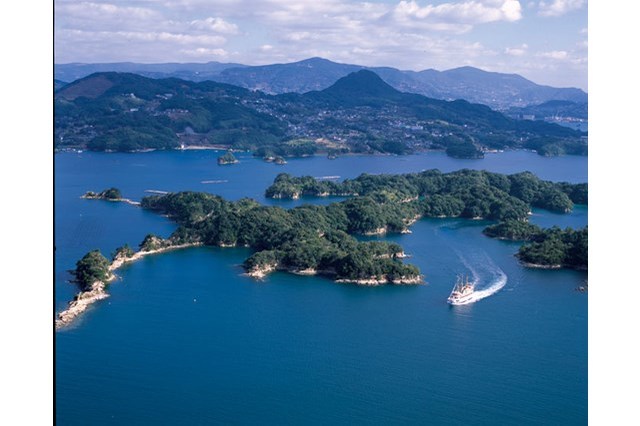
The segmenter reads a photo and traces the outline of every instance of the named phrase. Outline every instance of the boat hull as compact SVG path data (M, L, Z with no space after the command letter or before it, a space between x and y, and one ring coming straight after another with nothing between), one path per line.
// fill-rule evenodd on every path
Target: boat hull
M459 298L454 298L450 297L447 299L447 303L451 305L462 305L467 304L473 301L473 294L469 294Z

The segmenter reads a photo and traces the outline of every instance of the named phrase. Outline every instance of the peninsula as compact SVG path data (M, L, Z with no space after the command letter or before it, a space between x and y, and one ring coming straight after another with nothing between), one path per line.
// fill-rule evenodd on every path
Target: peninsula
M55 323L56 330L67 326L77 317L88 309L90 305L109 296L107 289L108 285L116 278L115 271L125 265L149 255L161 253L167 251L200 245L198 243L178 244L170 239L166 240L150 234L139 244L139 251L135 252L127 245L117 248L110 261L101 254L99 250L92 250L76 263L74 274L80 291L68 305L66 309L58 314Z

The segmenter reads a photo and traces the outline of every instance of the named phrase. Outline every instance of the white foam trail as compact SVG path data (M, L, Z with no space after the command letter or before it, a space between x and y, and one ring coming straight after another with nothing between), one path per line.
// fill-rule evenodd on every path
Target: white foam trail
M462 262L472 273L475 290L471 298L470 298L465 302L457 305L465 305L473 303L490 296L496 293L506 285L508 279L503 270L493 263L493 262L486 253L483 253L485 259L473 259L478 261L477 264L481 270L481 272L485 272L489 274L488 280L489 284L485 286L481 278L479 273L476 269L459 251L454 249L460 258Z
M496 293L506 285L507 281L507 277L502 270L498 269L499 275L490 282L489 286L483 289L474 291L473 295L469 300L464 303L460 303L459 305L464 305L474 303L480 300L490 296ZM474 281L475 286L479 284Z

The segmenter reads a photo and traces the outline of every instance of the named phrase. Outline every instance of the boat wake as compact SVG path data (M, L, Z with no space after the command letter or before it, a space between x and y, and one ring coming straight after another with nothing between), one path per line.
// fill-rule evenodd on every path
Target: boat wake
M482 258L475 259L471 262L458 251L458 255L463 263L471 273L473 278L472 282L474 285L475 290L471 296L462 303L458 303L461 305L471 304L495 294L505 286L507 282L507 276L502 269L493 262L486 253L482 253Z

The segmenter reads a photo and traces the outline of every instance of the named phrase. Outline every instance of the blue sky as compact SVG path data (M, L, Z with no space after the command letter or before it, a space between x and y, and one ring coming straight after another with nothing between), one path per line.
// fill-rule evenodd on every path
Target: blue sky
M317 56L338 62L416 70L432 68L442 70L468 65L492 71L520 74L538 83L561 87L587 88L587 0L375 0L363 1L329 0L126 0L94 1L54 0L54 59L56 63L82 62L89 63L129 61L147 63L176 62L233 62L253 65L291 62Z

